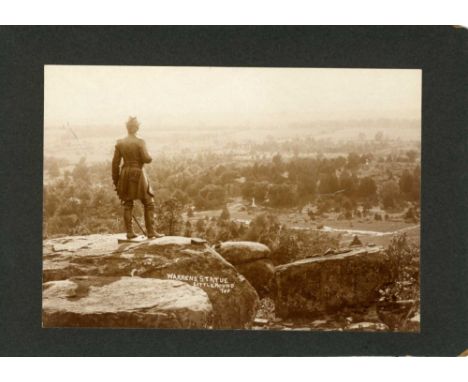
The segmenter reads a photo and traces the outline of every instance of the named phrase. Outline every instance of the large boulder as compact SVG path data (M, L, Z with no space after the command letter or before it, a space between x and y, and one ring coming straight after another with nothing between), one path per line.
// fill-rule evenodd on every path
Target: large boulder
M43 327L77 327L168 328L208 328L212 327L213 309L208 295L201 289L180 281L133 277L93 277L82 276L65 280L46 282L43 286Z
M364 306L372 304L375 300L379 286L391 280L392 275L389 263L381 247L364 247L339 254L310 258L283 265L276 267L275 274L276 294L275 298L276 314L281 317L302 316L312 316L335 311L346 306Z
M275 268L271 260L267 259L260 259L249 262L235 265L236 269L244 276L245 276L258 293L261 298L268 295L272 292L274 285L274 278Z
M249 281L256 290L258 294L262 297L269 294L272 289L275 268L271 260L269 259L271 251L266 245L257 242L243 241L229 241L218 244L215 248L227 261L234 265L239 272Z
M247 328L251 326L257 310L258 296L251 284L228 262L207 244L198 243L190 238L180 237L165 237L137 243L126 243L118 244L119 235L88 235L46 240L44 246L43 281L45 282L70 279L77 276L122 277L126 276L181 281L205 291L211 302L213 309L213 328Z
M229 262L234 265L245 263L261 259L269 258L270 254L270 249L265 245L257 242L243 241L229 241L218 244L215 248L219 253L223 257Z

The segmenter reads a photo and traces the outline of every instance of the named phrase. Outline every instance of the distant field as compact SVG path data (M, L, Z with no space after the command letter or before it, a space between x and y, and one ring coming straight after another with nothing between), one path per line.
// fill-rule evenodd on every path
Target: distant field
M356 232L363 244L372 243L379 245L387 246L392 238L394 232L405 232L412 243L419 244L420 236L420 224L408 223L401 221L376 221L370 218L366 219L336 220L336 214L329 214L328 218L317 219L312 222L305 213L289 210L274 210L261 207L253 208L246 208L240 199L227 205L229 211L232 219L244 222L249 222L257 215L264 212L270 212L278 216L280 222L291 228L315 230L322 226L321 230L327 231L327 227L339 230L349 230L352 232L339 232L331 230L330 234L341 237L341 245L345 246L351 241L355 233L351 231L369 231L367 232ZM192 222L204 217L217 217L221 214L221 210L196 211L193 218L188 219Z
M419 125L397 124L395 125L357 125L337 127L322 126L318 124L284 127L279 126L268 128L263 127L207 128L196 126L191 127L169 128L150 126L145 127L141 132L141 136L146 140L151 154L155 155L159 152L164 152L169 154L202 152L206 150L225 152L227 144L233 143L260 142L270 139L281 141L287 139L301 139L305 137L311 137L317 140L325 140L329 139L335 142L351 140L373 139L378 132L383 132L385 137L391 139L400 139L404 141L420 141L420 130ZM70 163L76 163L83 156L87 158L88 163L105 161L111 158L116 140L125 136L125 130L123 126L97 128L74 126L52 127L47 127L44 132L44 155L59 158L67 158Z

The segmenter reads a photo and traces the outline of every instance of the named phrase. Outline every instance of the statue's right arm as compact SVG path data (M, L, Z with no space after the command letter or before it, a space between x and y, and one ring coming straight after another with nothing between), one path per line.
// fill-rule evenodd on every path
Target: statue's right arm
M118 145L115 146L114 154L112 162L112 177L114 185L117 186L117 185L119 178L120 168L120 164L122 157L121 153L118 147Z

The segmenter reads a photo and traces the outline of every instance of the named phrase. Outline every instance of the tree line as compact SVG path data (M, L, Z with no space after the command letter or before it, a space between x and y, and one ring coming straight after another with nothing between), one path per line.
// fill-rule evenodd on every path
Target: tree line
M419 204L420 170L416 154L411 150L406 152L404 161L389 157L375 157L371 154L351 154L330 158L324 156L283 158L279 153L266 160L243 164L228 160L221 154L208 153L189 157L156 157L146 170L155 191L155 199L160 209L165 209L164 204L174 199L182 212L221 209L233 197L242 197L248 204L254 199L257 204L275 208L302 208L307 205L316 206L308 212L311 217L331 211L341 212L345 218L365 213L373 206L379 205L386 210L402 208L410 204L417 208ZM65 234L85 234L95 232L116 232L121 230L120 203L115 193L110 174L110 162L88 164L83 157L74 167L56 158L45 158L44 211L44 235Z

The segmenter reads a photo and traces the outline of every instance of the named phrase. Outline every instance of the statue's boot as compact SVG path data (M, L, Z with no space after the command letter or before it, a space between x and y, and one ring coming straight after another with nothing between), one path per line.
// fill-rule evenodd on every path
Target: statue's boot
M149 239L158 238L165 236L164 234L161 234L155 231L154 226L154 206L145 206L144 211L145 227L146 225L147 236Z
M137 237L133 230L133 208L131 207L125 206L124 211L124 221L125 227L127 234L127 239L132 239Z

